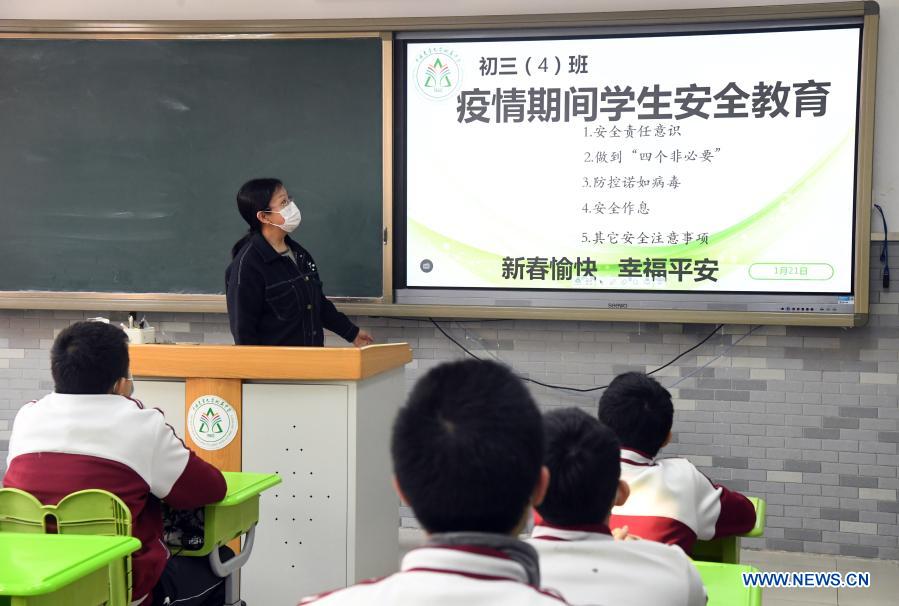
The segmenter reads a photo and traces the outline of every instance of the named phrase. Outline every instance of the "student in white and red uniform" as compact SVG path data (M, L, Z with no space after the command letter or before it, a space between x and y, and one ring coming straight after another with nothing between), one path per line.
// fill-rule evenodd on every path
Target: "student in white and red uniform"
M133 576L132 601L150 606L176 603L182 606L221 605L224 600L224 582L210 571L207 558L171 557L162 541L163 531L161 500L178 509L197 508L223 499L227 490L222 473L189 450L166 422L160 410L146 408L132 397L133 383L130 377L127 338L121 329L101 322L79 322L60 332L51 349L51 367L55 385L54 393L24 406L16 416L10 437L5 486L27 491L45 504L56 504L67 494L86 489L102 489L115 494L123 500L132 513L132 534L141 541L141 547L132 557ZM227 549L222 559L234 553Z
M405 555L399 573L333 592L303 599L300 605L333 606L363 605L368 606L563 606L565 601L541 588L537 555L533 548L516 538L526 522L531 505L541 502L549 477L541 462L543 436L540 413L526 388L506 367L492 362L471 360L445 364L432 369L417 383L404 407L399 412L393 428L392 451L396 485L401 498L410 505L428 536L427 544Z
M643 538L680 546L689 555L696 541L742 534L752 529L755 523L755 511L751 502L742 494L713 483L685 458L657 459L658 451L670 442L673 417L673 405L670 393L654 379L642 373L631 372L617 376L604 392L599 403L599 419L617 434L621 443L621 475L630 487L630 497L626 503L613 509L611 519L612 527L628 526L630 533Z
M701 578L687 555L676 547L645 540L615 540L607 524L613 504L622 505L628 498L628 485L620 479L619 443L613 432L591 416L577 408L567 408L544 415L545 446L544 462L550 473L550 486L544 499L537 509L543 521L533 529L530 542L540 554L540 566L544 587L559 590L571 604L595 604L600 602L622 606L706 606L706 594Z

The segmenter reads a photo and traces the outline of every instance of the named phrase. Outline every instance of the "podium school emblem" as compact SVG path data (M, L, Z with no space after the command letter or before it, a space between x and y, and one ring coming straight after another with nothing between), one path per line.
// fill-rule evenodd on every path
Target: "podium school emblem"
M238 421L236 412L228 402L216 395L205 395L197 398L190 406L187 422L189 434L196 445L205 450L219 450L229 445L236 435L238 428Z

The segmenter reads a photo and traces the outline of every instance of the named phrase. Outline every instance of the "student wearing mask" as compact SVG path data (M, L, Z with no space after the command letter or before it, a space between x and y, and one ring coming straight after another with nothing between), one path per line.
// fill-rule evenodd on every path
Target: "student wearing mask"
M162 501L177 509L195 509L221 500L226 495L226 482L220 471L187 448L160 412L132 398L133 384L129 370L128 339L123 330L101 322L77 322L59 333L50 353L54 392L19 409L11 433L4 487L27 491L44 504L56 504L68 494L87 489L102 489L117 495L131 510L133 535L141 541L141 547L132 557L132 603L147 606L221 606L225 596L223 579L214 575L207 558L172 556L163 542ZM223 560L229 559L234 553L225 547L219 549Z
M249 231L232 247L232 261L225 273L227 307L232 335L237 345L322 346L324 342L323 327L359 347L373 343L371 335L356 326L325 297L317 266L310 253L288 236L301 224L301 213L280 180L265 178L250 180L242 186L237 195L238 211L249 226Z

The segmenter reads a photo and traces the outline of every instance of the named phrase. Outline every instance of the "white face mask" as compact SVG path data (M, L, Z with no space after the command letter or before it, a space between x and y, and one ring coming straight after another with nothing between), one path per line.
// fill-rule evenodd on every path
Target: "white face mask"
M284 223L276 226L288 233L292 232L301 224L301 213L299 209L292 200L289 204L280 211L271 211L276 212L282 216Z

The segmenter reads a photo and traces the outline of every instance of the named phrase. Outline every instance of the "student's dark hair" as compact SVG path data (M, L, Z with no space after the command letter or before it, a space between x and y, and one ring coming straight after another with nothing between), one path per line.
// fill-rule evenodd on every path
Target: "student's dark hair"
M540 475L543 443L542 420L536 403L521 381L506 366L490 361L467 360L443 364L434 368L418 381L394 422L391 445L394 469L398 483L420 523L430 533L468 531L508 534L514 530L524 514Z
M128 341L125 332L113 325L95 321L76 322L62 331L55 340L51 349L51 370L57 393L72 394L107 394L120 378L129 376L129 366Z
M629 372L617 376L608 386L599 400L598 418L616 433L623 447L635 449L650 457L655 457L672 428L673 418L673 405L670 393L659 382L643 373Z
M550 472L550 485L542 504L536 509L548 523L565 526L603 523L609 514L613 505L620 476L620 444L613 431L585 412L576 408L567 408L548 413L544 417L544 464Z
M256 215L260 211L268 210L273 195L284 184L280 180L273 178L259 178L248 181L242 185L236 196L238 211L249 227L248 232L236 242L231 251L234 258L253 233L261 230L261 224Z

